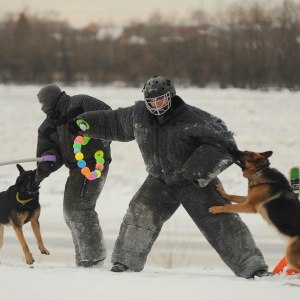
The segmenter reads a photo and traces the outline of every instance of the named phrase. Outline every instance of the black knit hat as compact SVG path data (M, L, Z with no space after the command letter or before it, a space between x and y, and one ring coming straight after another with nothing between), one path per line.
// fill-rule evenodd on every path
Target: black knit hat
M48 115L49 114L54 111L54 110L59 99L61 94L61 90L57 85L53 84L48 84L50 85L47 85L42 88L41 89L37 95L39 102L44 102L44 104L42 108L42 111Z

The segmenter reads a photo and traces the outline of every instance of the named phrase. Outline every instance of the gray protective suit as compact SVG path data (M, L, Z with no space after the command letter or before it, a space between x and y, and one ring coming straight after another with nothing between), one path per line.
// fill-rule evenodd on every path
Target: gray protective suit
M237 276L248 278L256 271L262 269L268 269L261 252L256 246L252 236L248 229L237 214L223 214L213 215L208 212L209 207L216 205L223 205L227 202L216 192L215 186L219 181L217 174L233 163L233 158L229 153L237 148L231 133L227 129L223 121L208 113L184 103L181 98L175 95L172 99L171 109L161 119L153 115L147 110L144 101L137 101L134 106L110 111L101 111L85 113L78 117L90 123L90 129L83 133L87 136L125 142L135 139L139 147L149 174L145 181L131 201L122 223L112 256L112 263L118 262L123 264L134 271L141 271L146 263L147 256L163 225L173 214L181 204L184 207L199 229L218 253L223 260Z
M95 98L85 95L78 95L70 97L63 92L58 101L54 111L48 115L38 130L37 158L47 154L53 154L57 157L57 162L52 169L47 169L47 163L38 163L37 176L40 181L58 169L64 164L70 171L65 187L63 208L65 222L71 230L75 251L76 264L87 261L96 262L105 259L107 253L105 243L99 221L97 212L95 210L96 202L101 192L105 182L111 160L110 147L110 142L99 140L91 139L87 145L83 146L81 150L84 155L84 159L91 170L95 169L95 163L94 153L98 150L103 150L105 160L104 169L100 178L92 181L87 180L81 173L81 169L77 165L77 161L74 156L73 149L73 145L75 137L69 133L67 126L68 121L78 116L78 114L88 111L101 110L110 110L110 107L103 102Z

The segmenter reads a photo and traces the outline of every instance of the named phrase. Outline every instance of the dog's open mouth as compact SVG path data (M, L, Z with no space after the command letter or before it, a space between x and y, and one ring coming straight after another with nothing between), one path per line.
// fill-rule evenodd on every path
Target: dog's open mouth
M238 158L235 162L235 164L237 164L240 168L241 166L242 171L244 171L246 167L245 163L241 160L239 159Z
M39 188L41 187L37 186L32 186L33 185L29 186L23 186L19 187L19 190L23 193L29 195L35 195L39 193Z

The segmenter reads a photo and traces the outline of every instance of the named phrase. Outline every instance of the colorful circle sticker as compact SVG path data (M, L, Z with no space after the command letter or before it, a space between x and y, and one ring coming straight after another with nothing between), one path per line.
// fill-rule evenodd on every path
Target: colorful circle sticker
M73 144L73 148L78 167L81 168L81 173L89 180L94 180L100 178L102 174L101 172L103 171L104 167L104 152L101 150L96 151L94 155L94 157L96 161L95 170L91 171L89 167L86 166L86 162L84 159L84 155L81 151L82 146L87 144L89 142L90 138L81 136L77 136L75 139Z

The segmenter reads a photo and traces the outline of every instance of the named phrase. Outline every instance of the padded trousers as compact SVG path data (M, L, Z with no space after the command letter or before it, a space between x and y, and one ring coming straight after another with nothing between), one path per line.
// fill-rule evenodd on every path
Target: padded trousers
M112 263L118 262L123 264L133 271L139 272L143 269L152 246L159 234L164 223L173 215L180 205L182 205L198 228L228 267L239 277L249 278L256 271L262 269L268 269L261 251L257 247L253 238L248 228L238 215L234 213L228 213L213 215L208 212L209 207L216 205L222 205L229 204L216 191L215 186L220 180L215 179L205 187L201 188L193 185L181 185L167 186L163 181L156 179L149 175L143 184L130 202L129 207L123 219L118 237L115 244L112 256Z
M86 179L86 177L82 175L79 167L70 171L65 187L63 208L65 221L71 232L75 251L76 266L81 261L97 261L104 260L107 254L106 247L97 212L95 210L97 200L99 197L104 186L108 172L109 164L105 162L105 167L100 178L91 181Z

